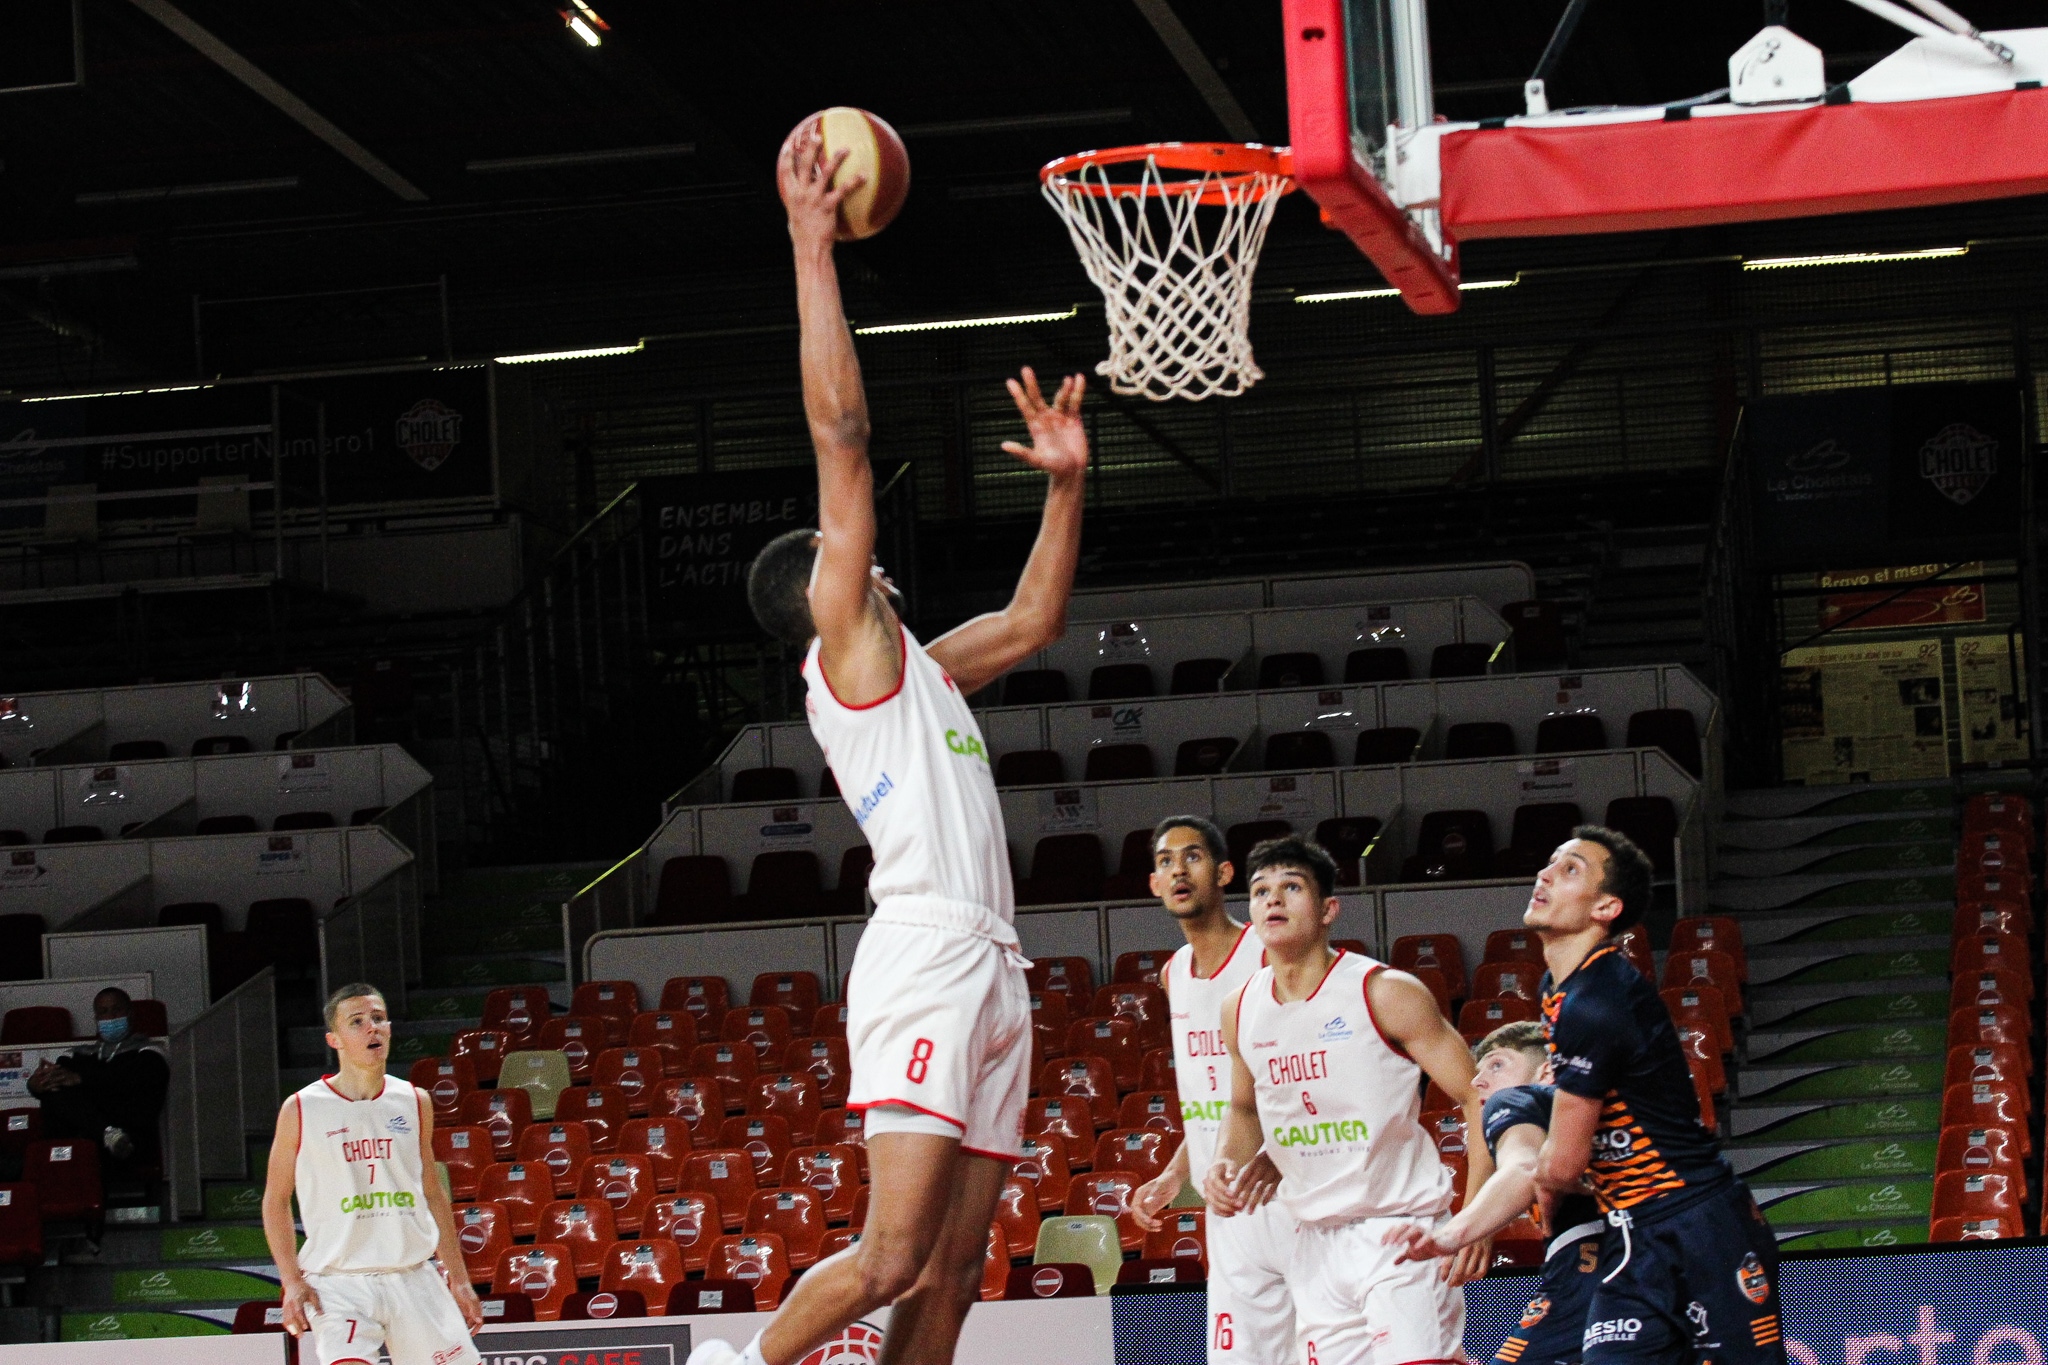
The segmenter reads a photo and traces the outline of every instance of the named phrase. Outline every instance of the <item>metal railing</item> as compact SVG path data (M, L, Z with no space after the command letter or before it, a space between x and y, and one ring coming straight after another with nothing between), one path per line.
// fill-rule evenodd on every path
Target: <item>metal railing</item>
M280 1100L274 970L267 966L197 1016L172 1032L169 1047L171 1077L165 1112L165 1170L173 1216L199 1215L204 1212L203 1181L248 1178L248 1137L269 1132Z

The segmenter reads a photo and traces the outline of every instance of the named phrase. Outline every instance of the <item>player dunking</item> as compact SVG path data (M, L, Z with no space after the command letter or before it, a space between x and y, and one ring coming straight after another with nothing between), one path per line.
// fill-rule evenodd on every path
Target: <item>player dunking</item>
M481 1359L469 1335L483 1323L480 1304L468 1281L447 1192L432 1167L432 1102L408 1082L385 1075L392 1029L381 993L371 984L341 986L326 1003L327 1043L340 1057L339 1069L291 1096L281 1108L269 1159L262 1209L265 1237L281 1277L284 1326L294 1337L310 1332L314 1365L376 1365L381 1346L395 1365L473 1365ZM296 1192L306 1237L296 1250L291 1201ZM437 1252L448 1278L432 1263Z
M1197 1178L1209 1170L1230 1092L1231 1065L1220 1040L1223 1004L1265 964L1262 944L1248 927L1229 918L1223 897L1234 873L1221 831L1203 816L1179 815L1161 821L1153 835L1155 869L1150 884L1187 939L1162 970L1159 982L1167 993L1184 1139L1165 1171L1135 1192L1130 1212L1147 1231L1160 1227L1163 1212L1195 1173ZM1208 1358L1212 1365L1281 1365L1293 1357L1293 1314L1286 1279L1296 1223L1282 1206L1262 1198L1254 1208L1207 1223ZM1269 1184L1277 1178L1268 1158L1255 1158Z
M1496 1163L1493 1177L1453 1219L1434 1228L1409 1223L1390 1235L1404 1243L1402 1259L1420 1259L1451 1254L1502 1229L1539 1202L1537 1167L1550 1119L1553 1098L1544 1025L1533 1021L1508 1024L1492 1031L1474 1047L1474 1089L1483 1099L1484 1140ZM1557 1197L1548 1212L1541 1288L1493 1358L1503 1365L1577 1365L1605 1226L1591 1197L1574 1191Z
M1779 1313L1776 1239L1751 1194L1721 1156L1715 1135L1705 1126L1679 1038L1661 997L1610 939L1642 919L1650 904L1653 875L1649 857L1628 838L1604 827L1580 826L1538 876L1523 922L1542 938L1547 965L1542 1004L1556 1091L1536 1178L1549 1189L1568 1194L1587 1180L1607 1220L1583 1343L1584 1365L1654 1362L1666 1365L1785 1365Z
M1491 1246L1483 1241L1461 1251L1443 1267L1403 1260L1385 1236L1404 1222L1438 1222L1452 1202L1452 1180L1420 1118L1420 1088L1425 1074L1462 1107L1475 1137L1482 1126L1471 1053L1421 981L1359 955L1331 949L1328 932L1339 914L1334 860L1317 844L1291 836L1258 844L1249 855L1252 927L1264 943L1268 963L1226 1004L1221 1027L1233 1070L1231 1103L1204 1189L1212 1210L1227 1215L1243 1202L1238 1186L1248 1161L1264 1147L1281 1173L1279 1197L1299 1223L1288 1275L1301 1365L1426 1365L1462 1361L1464 1299L1457 1285L1485 1270ZM1468 1196L1492 1173L1483 1146L1474 1140L1468 1165Z
M803 667L810 725L875 856L869 887L878 906L858 945L848 989L849 1108L864 1110L873 1199L861 1242L806 1272L769 1326L737 1356L748 1365L790 1365L862 1315L892 1303L883 1361L948 1362L967 1309L977 1298L987 1237L1009 1162L1020 1156L1031 1046L1029 1003L1016 931L1005 833L986 747L964 697L1060 636L1078 554L1088 448L1080 414L1083 380L1071 376L1048 404L1029 369L1009 386L1034 443L1003 448L1050 477L1040 532L1010 605L921 646L901 623L894 588L874 563L875 522L867 413L859 367L842 309L832 250L839 202L859 181L833 188L814 128L794 139L779 168L796 258L804 397L818 465L821 531L788 533L765 548L749 573L749 598L763 626L808 651ZM692 1352L694 1365L734 1360L732 1345L712 1339Z

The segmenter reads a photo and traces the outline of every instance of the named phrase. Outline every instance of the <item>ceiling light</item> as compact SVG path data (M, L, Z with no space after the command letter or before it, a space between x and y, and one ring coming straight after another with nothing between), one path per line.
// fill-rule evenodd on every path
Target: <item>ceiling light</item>
M1394 288L1373 289L1303 294L1294 295L1294 301L1298 303L1316 303L1398 297L1401 291ZM1519 276L1505 279L1483 280L1461 282L1458 287L1462 291L1473 291L1497 289L1511 287L1518 283Z
M1968 245L1893 252L1858 252L1767 258L1744 259L1741 266L1746 270L1761 270L1797 267L1940 259L1959 257L1968 254Z
M510 355L494 357L498 364L522 364L577 359L605 357L638 353L644 349L644 340L629 345L575 349L549 352Z
M286 190L298 188L300 181L296 175L270 178L126 189L87 191L75 194L75 202L82 206L98 204L167 200L253 192Z
M602 40L599 34L610 31L610 26L583 0L570 0L573 9L558 11L570 30L591 47L598 47Z
M1073 318L1078 313L1078 305L1061 312L1045 312L866 326L854 328L855 335L870 335L904 333L1057 321Z
M465 169L472 173L491 173L546 169L568 166L614 163L690 156L696 149L694 141L576 152L554 153L512 157L471 159L465 163Z
M600 45L601 41L599 34L586 24L584 20L578 15L570 15L567 20L567 26L589 46L596 47Z
M54 395L19 399L25 403L36 403L165 393L193 391L212 386L195 384L189 385Z

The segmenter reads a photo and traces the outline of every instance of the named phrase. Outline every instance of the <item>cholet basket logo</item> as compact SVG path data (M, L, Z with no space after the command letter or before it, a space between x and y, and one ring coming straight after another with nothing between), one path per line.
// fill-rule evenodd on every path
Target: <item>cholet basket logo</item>
M1921 446L1918 452L1919 473L1942 494L1958 505L1967 505L1985 488L1997 472L1998 441L1964 422L1948 424Z
M399 416L396 423L395 443L425 471L432 472L445 462L460 441L463 415L435 399L423 399Z

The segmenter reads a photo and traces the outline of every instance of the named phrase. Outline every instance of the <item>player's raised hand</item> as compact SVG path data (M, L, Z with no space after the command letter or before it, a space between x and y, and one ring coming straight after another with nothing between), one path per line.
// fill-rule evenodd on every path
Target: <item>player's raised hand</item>
M1217 1159L1205 1174L1202 1183L1202 1192L1209 1211L1217 1216L1230 1217L1244 1210L1243 1198L1237 1190L1242 1169L1236 1163L1223 1159Z
M1087 435L1080 411L1086 385L1085 377L1077 373L1064 378L1053 400L1048 403L1043 397L1034 370L1027 366L1021 370L1021 380L1006 380L1006 386L1024 419L1033 443L1028 446L1012 441L1004 441L1002 448L1026 464L1058 479L1073 479L1085 474L1089 455Z
M282 1323L287 1333L295 1337L311 1331L311 1317L319 1315L323 1311L318 1294L305 1279L299 1278L282 1289Z
M849 152L843 149L826 161L820 117L814 115L799 126L785 143L778 161L778 188L787 211L790 235L796 242L831 245L837 236L841 202L864 183L864 178L853 174L833 183Z

